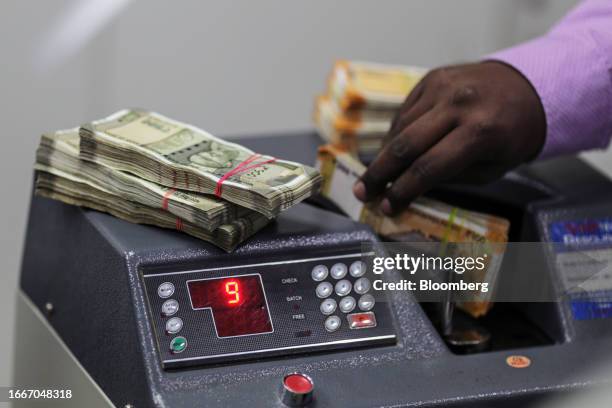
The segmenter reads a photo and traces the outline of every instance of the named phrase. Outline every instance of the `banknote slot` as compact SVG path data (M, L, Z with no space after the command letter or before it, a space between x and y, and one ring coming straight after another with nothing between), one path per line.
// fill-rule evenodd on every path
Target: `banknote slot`
M558 302L497 302L485 316L474 318L458 308L453 308L452 325L455 337L448 337L448 328L441 322L445 304L423 304L425 310L452 351L459 354L516 349L562 343L568 335L561 322ZM529 185L516 180L503 179L485 186L444 186L428 193L431 197L459 207L503 217L511 221L508 236L508 242L524 242L541 241L532 222L529 210L531 203L544 201L553 198L550 192L537 185ZM540 263L536 265L530 264L528 269L521 264L519 257L505 257L497 284L497 290L501 292L514 290L518 287L527 285L534 280L533 271L538 270L538 287L552 292L551 275L543 257L537 257Z
M508 249L499 273L499 278L496 284L496 302L487 313L476 318L457 307L443 303L422 303L423 308L440 334L446 341L450 350L458 354L466 354L491 351L507 350L563 343L568 336L567 329L562 322L560 302L553 302L554 285L552 281L554 274L549 270L543 257L528 256L521 257L524 253L510 253L511 249ZM540 297L526 293L526 288L536 286L538 294L549 293ZM529 267L524 266L529 261ZM519 292L519 298L514 297Z
M444 335L441 319L441 304L435 303L421 303L422 307L437 329L441 337L444 338L450 350L457 354L467 354L518 349L530 347L551 345L561 343L563 339L559 324L559 319L555 303L498 303L483 317L476 319L456 307L453 314L453 329L451 335Z
M554 274L547 265L544 256L538 253L546 248L540 245L525 251L526 244L511 244L507 248L496 285L495 302L490 310L476 318L466 313L458 307L443 303L421 303L440 335L454 353L462 354L514 349L563 343L568 336L567 329L562 322L560 303L554 301L556 292L553 283Z

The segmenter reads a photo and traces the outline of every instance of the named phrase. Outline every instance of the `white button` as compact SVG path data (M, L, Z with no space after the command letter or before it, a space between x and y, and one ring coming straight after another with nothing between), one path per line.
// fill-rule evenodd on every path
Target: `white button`
M351 282L348 280L344 279L336 283L335 287L335 291L338 296L344 296L350 293L352 286Z
M335 312L336 308L337 308L337 304L335 300L331 298L328 298L323 301L320 306L320 311L325 315L330 315Z
M322 298L326 298L331 295L333 291L333 287L331 283L327 282L323 282L318 285L316 289L316 293L317 297Z
M175 314L178 311L179 307L178 301L177 301L173 299L170 299L165 301L162 305L162 314L165 316L171 316Z
M356 280L354 286L355 292L359 294L364 294L370 290L371 285L370 281L366 278L363 278L363 277Z
M350 265L350 269L349 271L351 276L358 278L364 275L366 271L366 266L364 262L360 261L355 261Z
M341 324L341 319L337 316L329 316L325 321L325 329L329 332L333 332L339 329Z
M367 311L371 310L374 306L375 305L375 301L374 297L370 294L366 294L362 296L361 296L358 302L359 308L363 311Z
M165 283L160 284L157 291L159 297L164 298L168 298L174 294L175 288L173 284L169 282L165 282Z
M331 268L330 275L335 279L341 279L345 277L347 273L347 267L345 264L341 263L335 263Z
M166 329L167 333L172 334L178 333L182 328L183 326L183 322L181 318L177 317L173 317L166 322Z
M328 268L324 265L317 265L312 269L311 276L314 281L322 281L327 278L328 274Z
M348 313L352 311L355 307L356 303L355 299L351 296L347 296L347 297L342 298L339 303L339 307L342 312L344 313Z

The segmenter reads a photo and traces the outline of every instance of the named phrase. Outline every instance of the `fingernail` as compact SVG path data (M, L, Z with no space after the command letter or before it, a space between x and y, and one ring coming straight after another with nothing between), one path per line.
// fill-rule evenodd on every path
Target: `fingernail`
M353 187L353 192L355 196L355 197L361 201L365 201L366 197L366 189L364 183L361 181L357 181Z
M392 213L392 208L391 204L389 200L385 198L381 203L380 208L383 213L387 215L391 215Z

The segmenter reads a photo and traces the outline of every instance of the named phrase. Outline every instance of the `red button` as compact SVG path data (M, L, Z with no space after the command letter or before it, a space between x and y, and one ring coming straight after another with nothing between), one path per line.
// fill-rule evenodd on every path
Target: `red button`
M363 313L357 313L351 314L347 316L347 321L348 319L350 329L359 329L375 327L377 325L375 316L373 312L367 312Z
M287 390L293 393L300 394L305 394L310 393L313 389L313 383L311 379L305 375L296 373L288 375L284 378L284 385Z

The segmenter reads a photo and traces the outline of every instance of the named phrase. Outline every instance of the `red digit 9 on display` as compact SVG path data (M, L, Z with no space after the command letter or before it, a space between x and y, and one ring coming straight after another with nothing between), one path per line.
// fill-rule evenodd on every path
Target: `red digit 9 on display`
M239 286L238 282L234 280L231 280L226 282L224 286L226 294L228 297L227 304L237 306L240 302L240 293Z
M211 309L218 337L226 337L267 333L273 330L261 279L258 274L221 278L217 278L189 281L187 283L193 310Z

